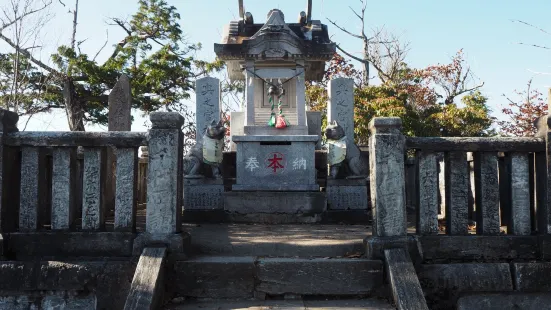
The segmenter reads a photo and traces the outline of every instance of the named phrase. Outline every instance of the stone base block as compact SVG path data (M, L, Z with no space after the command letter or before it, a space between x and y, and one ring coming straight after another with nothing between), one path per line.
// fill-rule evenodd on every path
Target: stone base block
M327 180L326 190L329 210L366 210L369 206L368 201L369 203L367 184L366 179L350 180L343 179L345 180Z
M512 293L502 293L500 294L479 294L461 297L458 301L457 306L457 310L476 310L480 309L489 310L521 310L544 309L549 309L551 302L551 294L539 293L526 294Z
M282 129L278 129L274 127L268 126L244 126L244 135L258 135L272 136L279 135L308 135L308 126L301 126L293 125Z
M430 309L454 309L458 299L463 294L473 292L509 292L513 291L513 284L510 265L506 263L493 264L495 263L481 264L474 263L470 264L441 264L423 265L418 272L419 280L423 288Z
M208 179L202 178L198 179L192 178L184 178L184 210L219 210L223 209L223 201L224 185L222 179Z
M135 256L140 256L144 248L150 246L163 245L168 247L169 253L183 253L190 248L190 234L183 232L179 233L171 234L157 234L143 233L138 235L134 240L133 246L133 250L132 254Z
M515 284L515 288L520 291L527 292L551 292L551 284L549 280L551 277L551 263L547 262L533 262L529 263L513 263L513 273Z
M232 191L243 191L243 192L247 191L251 192L260 191L298 191L296 192L307 191L318 192L320 188L318 184L310 184L312 185L304 184L297 184L293 185L285 184L271 184L267 184L245 185L240 185L236 184L232 185Z
M418 241L417 236L409 235L411 236L391 236L387 237L371 236L364 239L364 243L366 247L366 257L370 259L384 259L385 255L384 251L388 249L402 248L409 252L409 254L414 264L417 265L421 263L423 259L423 252Z
M320 192L228 192L224 194L224 209L228 212L241 214L262 213L287 214L316 214L324 212L326 209L327 202L325 194Z

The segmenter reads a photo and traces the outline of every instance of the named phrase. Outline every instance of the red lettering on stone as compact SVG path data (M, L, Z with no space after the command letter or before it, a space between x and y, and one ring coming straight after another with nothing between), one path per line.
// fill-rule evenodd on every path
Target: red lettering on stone
M283 169L284 167L285 166L281 163L283 160L283 155L280 153L273 153L273 157L268 158L267 161L271 163L267 167L272 169L274 173L277 173L277 169Z

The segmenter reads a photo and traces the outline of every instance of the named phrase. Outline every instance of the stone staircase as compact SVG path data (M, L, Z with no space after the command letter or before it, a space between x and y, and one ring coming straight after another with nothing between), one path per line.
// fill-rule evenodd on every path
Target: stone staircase
M198 225L188 224L191 237L190 256L174 261L173 268L168 274L169 291L165 295L170 302L164 309L388 309L396 309L388 302L389 290L383 279L384 265L382 260L372 260L364 258L363 239L371 233L365 225L270 225L206 224Z

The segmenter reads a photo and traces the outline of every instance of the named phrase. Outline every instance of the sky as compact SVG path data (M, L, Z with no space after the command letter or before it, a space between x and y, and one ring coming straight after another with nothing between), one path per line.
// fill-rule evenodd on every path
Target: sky
M515 90L524 90L528 81L533 78L532 86L546 95L551 83L551 50L541 49L517 43L536 44L551 47L551 35L511 20L523 20L551 32L551 20L547 17L551 9L551 0L469 0L457 1L425 0L408 1L404 0L384 1L367 0L366 25L368 29L383 28L399 36L401 42L409 42L410 49L406 61L411 67L420 68L439 63L448 63L458 50L463 49L467 61L476 77L485 83L482 91L489 99L488 103L496 116L502 116L499 112L507 102L502 94L513 97ZM166 0L169 4L174 5L181 15L181 26L189 42L203 44L203 49L196 55L201 59L211 60L215 58L212 44L220 42L223 26L238 18L238 0ZM98 61L103 62L112 51L113 45L123 38L124 34L117 27L106 24L109 17L130 18L138 6L135 0L80 0L77 41L86 40L80 47L83 52L93 55L105 44L108 30L107 45L98 56ZM313 0L313 19L328 25L331 38L345 49L357 55L361 54L361 41L351 37L329 24L328 17L351 31L359 31L361 25L348 6L360 9L360 0ZM69 44L73 17L67 13L68 9L55 0L55 4L50 10L53 19L42 29L41 43L43 47L37 54L42 60L49 62L48 55L60 44ZM264 22L270 9L277 8L283 11L287 22L295 22L300 11L306 10L307 1L295 0L274 0L270 1L244 0L245 10L252 13L256 23ZM26 130L68 130L66 118L63 111L34 117L29 121ZM135 110L132 131L144 131L146 119ZM87 130L107 130L100 126L88 126ZM68 5L74 5L74 0L61 0ZM4 7L9 0L0 0L0 7ZM0 49L8 49L6 45L0 44ZM22 119L19 126L22 130L22 123L27 121Z

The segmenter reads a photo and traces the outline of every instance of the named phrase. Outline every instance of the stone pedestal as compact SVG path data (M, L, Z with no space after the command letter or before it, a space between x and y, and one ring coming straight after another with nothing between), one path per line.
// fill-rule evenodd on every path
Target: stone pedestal
M329 210L368 210L368 193L367 187L368 181L364 178L360 179L345 179L327 180L327 184L326 188L328 207Z
M223 196L224 190L223 180L216 179L194 178L184 177L184 210L222 210L224 206Z
M316 180L315 157L315 147L318 140L318 136L299 135L297 136L232 136L233 142L237 143L236 177L236 184L232 186L232 191L320 191Z

